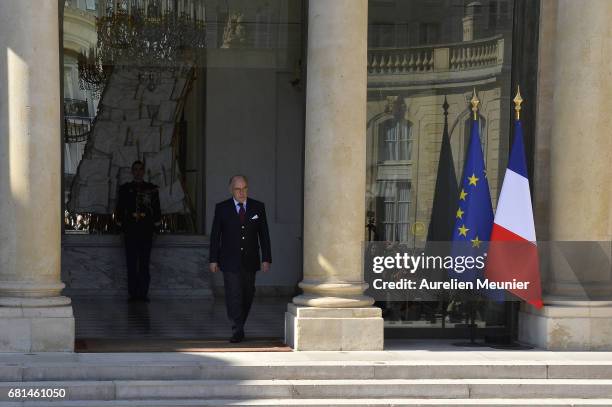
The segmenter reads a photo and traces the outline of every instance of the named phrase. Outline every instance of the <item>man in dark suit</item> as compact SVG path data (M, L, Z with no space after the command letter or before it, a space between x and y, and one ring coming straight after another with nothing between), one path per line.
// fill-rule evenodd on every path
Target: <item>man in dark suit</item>
M264 203L251 198L247 199L248 191L248 182L246 177L242 175L235 175L230 178L230 191L233 197L216 205L210 241L210 272L223 271L227 312L229 318L232 322L232 335L229 342L241 342L244 338L244 327L253 299L255 291L255 275L258 270L269 272L271 261L271 247Z
M158 186L144 181L145 167L143 161L135 161L131 166L133 181L121 185L119 189L115 214L117 223L124 232L128 278L128 293L130 302L137 301L149 302L148 291L150 282L149 265L152 242L154 232L160 225L161 215Z

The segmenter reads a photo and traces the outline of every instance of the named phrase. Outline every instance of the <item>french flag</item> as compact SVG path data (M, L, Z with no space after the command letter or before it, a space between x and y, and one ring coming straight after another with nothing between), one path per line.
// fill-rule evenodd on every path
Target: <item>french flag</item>
M515 122L514 140L507 169L504 178L492 229L485 273L485 277L491 281L502 282L523 282L524 287L508 290L515 295L538 308L543 307L539 266L539 262L530 192L524 148L522 123L518 118Z

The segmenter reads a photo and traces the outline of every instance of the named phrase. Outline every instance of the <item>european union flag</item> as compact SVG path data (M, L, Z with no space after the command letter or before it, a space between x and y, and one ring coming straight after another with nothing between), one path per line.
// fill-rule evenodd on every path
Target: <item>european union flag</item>
M479 124L478 120L472 120L471 131L469 145L463 171L454 228L452 238L453 242L452 247L453 256L482 256L486 251L492 228L494 217L481 144L479 133ZM475 268L465 270L460 272L456 265L453 277L465 281L475 281L475 278L484 276L484 270Z

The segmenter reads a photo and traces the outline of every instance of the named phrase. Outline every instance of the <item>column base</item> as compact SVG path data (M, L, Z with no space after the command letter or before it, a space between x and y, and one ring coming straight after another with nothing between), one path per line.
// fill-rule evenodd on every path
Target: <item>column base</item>
M323 308L362 308L369 307L374 303L374 299L362 293L368 288L368 284L361 282L340 282L328 283L317 281L311 281L304 280L298 284L304 293L293 298L292 302L299 306Z
M68 305L61 306L41 307L22 307L0 306L0 352L14 352L18 353L41 352L74 352L75 325L72 307Z
M348 308L319 308L298 306L289 302L285 316L285 342L295 350L302 351L376 351L383 350L384 341L382 312L380 308L374 307Z
M608 301L545 301L546 305L540 310L530 307L521 310L519 314L519 340L532 345L549 350L571 350L582 351L589 350L612 351L612 303Z

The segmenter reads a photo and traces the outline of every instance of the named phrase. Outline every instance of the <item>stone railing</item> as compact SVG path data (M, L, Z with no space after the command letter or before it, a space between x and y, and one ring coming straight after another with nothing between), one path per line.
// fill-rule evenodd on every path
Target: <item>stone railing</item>
M89 137L91 130L93 126L94 118L92 117L70 116L64 116L64 139L65 143L73 143L86 141Z
M66 116L79 117L89 117L89 105L87 99L83 100L79 99L68 98L64 98L64 113Z
M368 74L373 75L379 75L457 71L493 67L503 63L504 47L504 41L501 35L490 38L466 42L429 46L402 48L386 48L370 49L368 53Z

